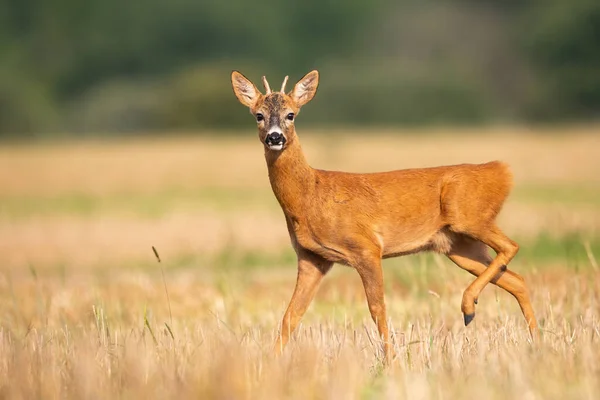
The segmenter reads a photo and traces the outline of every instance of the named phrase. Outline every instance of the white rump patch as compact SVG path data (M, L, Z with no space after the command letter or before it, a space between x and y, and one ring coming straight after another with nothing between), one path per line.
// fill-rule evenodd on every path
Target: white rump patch
M443 229L435 234L432 238L430 242L432 251L443 254L447 254L450 252L452 245L452 239L453 235L445 229Z

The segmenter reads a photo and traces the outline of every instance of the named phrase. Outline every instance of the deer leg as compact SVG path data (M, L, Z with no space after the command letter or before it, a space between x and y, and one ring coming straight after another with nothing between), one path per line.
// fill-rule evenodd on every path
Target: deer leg
M391 355L391 349L384 296L383 277L383 273L381 265L381 261L379 257L375 257L370 260L358 263L356 268L361 278L364 288L368 304L369 310L373 320L377 326L379 334L383 342L384 348L384 361L387 365L390 361Z
M448 255L448 256L456 265L477 277L481 275L492 261L486 245L481 242L471 239L467 237L463 237L454 243ZM522 277L518 274L507 269L498 273L490 282L502 288L515 297L528 324L529 330L532 338L536 338L537 334L537 324L532 305L529 296L528 289Z
M495 226L491 226L487 230L479 232L463 232L467 234L491 247L497 254L495 258L490 263L487 269L480 274L464 291L461 306L464 317L465 325L468 325L473 319L475 315L475 302L484 287L501 271L505 270L508 263L514 256L518 250L518 245L507 237Z
M478 237L480 242L464 237L456 243L450 251L449 258L462 268L477 276L474 282L465 290L461 306L465 319L465 324L470 323L474 316L474 304L477 298L487 283L491 282L505 289L516 298L528 323L531 334L535 335L537 325L526 286L522 277L514 272L508 271L506 266L518 251L518 245L507 237L497 228L493 227L490 231ZM485 243L493 248L497 254L493 259L488 255Z
M299 249L298 252L298 272L296 284L291 300L283 318L279 335L274 348L275 353L280 354L287 343L292 333L297 326L312 300L324 275L331 269L333 263L328 261L313 253Z

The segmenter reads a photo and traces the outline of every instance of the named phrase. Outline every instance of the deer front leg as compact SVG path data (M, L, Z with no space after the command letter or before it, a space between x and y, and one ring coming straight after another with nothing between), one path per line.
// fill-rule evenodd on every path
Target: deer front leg
M334 264L313 253L299 248L298 252L298 274L295 289L282 321L280 332L274 348L275 354L280 354L311 302L323 277L331 268Z
M372 257L371 259L360 262L356 267L363 284L370 312L373 320L377 326L379 334L383 342L384 358L384 363L388 364L391 360L391 347L387 322L386 305L385 307L383 280L383 273L381 265L381 261L379 257Z

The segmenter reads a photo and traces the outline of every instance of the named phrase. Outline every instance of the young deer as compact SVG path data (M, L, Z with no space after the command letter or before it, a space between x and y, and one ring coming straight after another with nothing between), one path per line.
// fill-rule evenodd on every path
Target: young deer
M356 268L362 280L369 308L383 342L385 358L389 360L390 345L383 286L382 258L394 257L424 251L435 251L449 257L455 264L477 277L464 292L461 306L466 326L474 319L477 298L486 285L491 282L511 293L518 301L532 336L536 333L537 324L523 277L505 267L518 252L518 245L504 234L496 225L495 220L512 186L512 176L506 164L497 161L478 165L470 164L363 174L320 170L311 168L305 158L295 131L294 122L300 108L312 99L317 90L319 75L315 70L304 76L289 93L285 93L286 77L279 92L272 92L266 79L262 78L267 93L261 94L254 84L237 71L233 71L231 78L234 92L241 103L249 108L257 120L259 138L264 146L269 178L274 193L284 213L290 237L298 259L298 272L296 286L282 323L275 350L281 352L313 298L321 280L336 262ZM487 245L496 252L496 257L490 258Z

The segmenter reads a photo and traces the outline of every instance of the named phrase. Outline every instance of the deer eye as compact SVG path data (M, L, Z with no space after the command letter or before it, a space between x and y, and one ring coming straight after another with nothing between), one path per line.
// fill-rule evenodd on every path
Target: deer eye
M294 113L289 113L288 115L287 113L286 119L288 120L293 121L295 116Z
M264 120L264 117L262 113L257 113L256 116L256 120L259 122Z

